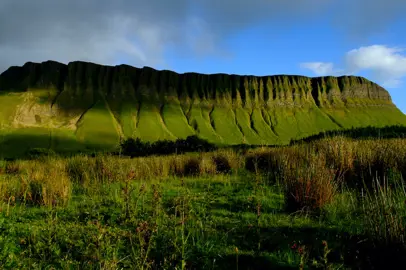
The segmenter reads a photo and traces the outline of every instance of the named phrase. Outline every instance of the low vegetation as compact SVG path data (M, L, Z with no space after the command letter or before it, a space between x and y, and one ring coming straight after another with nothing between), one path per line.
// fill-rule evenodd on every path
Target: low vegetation
M137 147L133 157L103 154L93 156L85 155L61 157L38 150L32 151L30 160L0 161L0 263L4 269L207 269L265 269L269 268L316 269L387 269L404 264L406 205L406 190L404 184L406 173L406 138L356 140L342 136L275 148L263 147L252 149L220 149L210 152L175 153L164 156L141 156Z

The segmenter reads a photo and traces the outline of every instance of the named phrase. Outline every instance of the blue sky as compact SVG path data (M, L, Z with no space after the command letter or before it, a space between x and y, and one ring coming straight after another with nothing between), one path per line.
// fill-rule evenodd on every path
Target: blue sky
M0 5L0 71L12 65L21 65L28 61L38 62L52 60L67 63L71 61L80 60L112 65L124 63L139 67L150 66L159 69L169 69L179 72L226 73L259 75L296 74L311 76L353 74L363 76L382 85L389 90L394 102L402 111L406 113L406 36L404 32L406 25L406 0L208 0L119 0L115 1L103 0L37 0L1 0Z

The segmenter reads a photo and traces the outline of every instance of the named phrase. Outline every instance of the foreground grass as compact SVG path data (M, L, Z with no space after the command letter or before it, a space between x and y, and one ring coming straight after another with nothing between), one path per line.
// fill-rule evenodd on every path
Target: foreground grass
M84 190L78 187L68 204L63 207L47 208L34 208L21 205L17 206L10 206L13 202L3 204L0 219L2 234L0 241L2 263L5 268L45 268L49 267L64 268L76 267L82 269L100 268L105 269L129 268L206 269L232 267L241 269L271 267L298 267L303 256L290 248L295 243L313 246L310 254L311 264L324 263L317 257L323 253L322 239L336 246L336 235L344 228L328 225L335 220L318 221L305 216L284 214L284 197L276 188L243 177L229 176L210 178L166 179L160 182L151 181L140 183L135 183L128 187L113 184ZM344 262L339 260L330 264L340 266Z
M0 217L0 264L7 269L261 269L373 269L390 268L404 262L405 192L402 180L405 169L405 140L354 141L343 138L285 148L271 149L265 148L238 154L230 151L202 154L126 159L105 156L93 158L79 157L3 163L1 167L0 195L2 199Z

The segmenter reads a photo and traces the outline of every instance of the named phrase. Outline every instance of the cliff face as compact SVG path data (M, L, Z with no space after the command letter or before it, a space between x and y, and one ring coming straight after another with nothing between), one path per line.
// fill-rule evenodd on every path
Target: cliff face
M382 104L393 106L389 93L382 87L364 78L352 76L332 77L320 77L312 78L300 76L289 76L283 75L258 77L221 74L206 75L195 73L179 74L168 70L160 71L147 67L141 69L125 65L112 67L83 62L73 62L66 65L56 62L48 61L40 64L28 62L22 67L12 67L0 75L0 91L25 91L29 89L56 89L60 96L55 100L61 107L68 108L77 106L76 98L82 103L92 103L101 96L119 99L162 101L178 100L182 102L199 101L215 101L221 104L251 107L256 106L302 106L308 104L316 104L321 107L338 106L357 103Z
M41 63L27 63L21 67L12 67L0 75L0 119L2 128L18 130L24 128L46 129L58 134L62 133L79 142L95 143L101 135L109 139L112 146L121 137L139 137L146 140L174 139L196 134L213 142L228 144L242 143L257 144L286 143L292 138L304 137L325 130L372 125L406 124L406 118L394 105L388 92L378 85L364 78L352 76L311 78L302 76L244 76L221 74L206 75L195 73L180 74L170 71L158 71L149 67L137 68L126 65L114 66L105 66L83 62L73 62L66 65L56 62L49 61ZM59 144L52 139L53 145ZM102 139L97 145L104 144ZM51 134L51 138L58 137Z

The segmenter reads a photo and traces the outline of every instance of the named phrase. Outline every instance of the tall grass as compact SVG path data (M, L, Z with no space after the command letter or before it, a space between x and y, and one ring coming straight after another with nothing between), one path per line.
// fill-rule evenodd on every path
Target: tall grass
M0 197L3 201L14 202L21 202L26 204L43 205L49 206L62 205L66 204L68 202L71 195L72 187L71 182L65 170L65 163L61 160L55 160L52 162L41 161L21 162L17 165L21 168L21 173L14 175L3 175L0 182Z
M9 205L21 203L37 206L51 206L67 205L75 207L75 222L82 223L79 227L49 224L50 244L57 235L60 246L66 245L63 250L86 250L86 255L80 256L81 260L99 264L100 268L117 268L122 264L135 266L139 269L151 269L155 268L180 269L198 268L203 261L207 267L216 263L201 256L201 251L216 258L222 248L238 247L237 265L244 261L247 246L256 254L268 249L274 250L273 241L279 238L288 237L294 227L305 226L315 220L319 230L323 219L328 219L327 227L342 227L360 222L361 226L353 230L373 240L376 245L383 243L388 247L395 245L405 246L406 204L406 190L403 180L406 164L406 140L391 139L358 141L342 137L333 139L329 138L306 144L275 148L264 147L241 152L224 149L209 153L193 153L176 155L127 158L105 155L92 157L80 155L68 158L48 157L37 160L6 162L0 163L0 200ZM57 228L70 229L69 234L77 239L89 234L95 235L76 247ZM41 248L28 244L30 256L42 258L45 249L49 257L54 256L45 243ZM76 187L86 192L82 198L91 198L88 206L76 200ZM311 212L317 214L317 220L310 216L290 215L291 212ZM296 218L303 218L302 225L289 222ZM24 241L39 242L38 238L27 236ZM305 256L313 256L314 250L309 246ZM278 194L271 193L274 183ZM327 249L336 248L330 242ZM105 192L94 193L96 188ZM75 200L71 200L72 193L75 193ZM83 231L76 232L81 225ZM327 255L324 264L328 266Z

